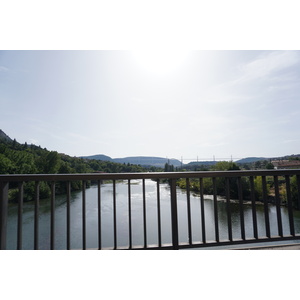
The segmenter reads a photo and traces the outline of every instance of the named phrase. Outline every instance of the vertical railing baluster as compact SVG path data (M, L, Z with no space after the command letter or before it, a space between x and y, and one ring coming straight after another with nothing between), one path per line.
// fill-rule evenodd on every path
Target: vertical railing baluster
M114 249L117 249L117 222L116 217L117 219L116 214L116 180L113 180L113 216L114 232Z
M50 240L50 249L53 250L55 249L55 182L52 182L51 185L51 221L50 228L51 226L50 235L51 235Z
M201 219L202 237L202 243L206 244L206 236L205 219L205 215L204 200L203 183L203 178L200 178L200 197L201 215Z
M34 249L37 250L39 249L39 192L40 182L37 181L35 184L35 202L34 219Z
M263 195L264 209L265 221L266 235L269 239L271 235L270 232L270 223L269 219L268 204L268 198L267 189L266 176L262 176L262 187Z
M162 246L161 231L161 218L160 201L160 181L161 180L157 179L157 212L158 228L158 245L161 249Z
M101 182L99 179L97 183L98 185L98 217L98 249L101 250L102 246L102 240L101 234L102 236L101 221Z
M6 248L7 224L8 208L8 193L9 183L7 182L2 182L1 180L0 185L0 250L5 250Z
M70 219L70 211L71 193L71 182L69 181L66 183L67 187L67 198L66 215L66 234L67 238L66 242L67 246L67 250L70 250L71 248L71 241L70 237L71 235L70 230L71 232Z
M232 225L231 216L230 199L230 182L228 177L226 177L226 203L227 213L228 231L228 237L231 242L233 240L232 235Z
M186 178L186 185L187 203L187 211L188 229L188 240L190 245L192 245L192 230L191 215L191 211L190 194L190 182L189 178Z
M18 232L17 237L18 235L17 242L17 248L18 250L22 250L22 239L23 215L23 206L24 188L24 183L22 182L20 182L18 186L19 190L18 199Z
M254 238L257 239L258 239L257 219L256 212L256 207L255 194L254 177L252 176L250 176L250 184L251 196L252 212L253 224L253 228Z
M241 233L241 237L244 241L246 239L245 234L245 230L244 213L243 195L242 180L242 178L240 177L238 177L238 193L239 203L240 215Z
M217 193L216 178L214 177L212 178L213 186L213 195L214 209L214 213L215 231L215 238L217 243L219 243L220 239L219 238L219 233L218 216L218 212L217 197Z
M298 210L300 210L300 175L298 175L296 176L297 184L297 193L298 197L297 206Z
M172 243L174 251L179 249L178 228L178 219L177 202L176 183L176 179L170 179L170 183L171 211L171 215L172 235Z
M295 236L294 222L293 217L292 196L291 198L291 194L290 179L289 175L285 175L286 187L286 192L288 208L289 221L290 229L290 234L293 236Z
M83 181L82 184L82 244L83 250L86 250L86 181Z
M147 248L147 227L146 210L146 198L145 183L145 179L142 180L143 184L142 186L143 188L143 219L144 235L144 248Z
M132 180L128 179L128 217L129 233L129 249L132 249L132 222L131 209L132 211L131 204L131 181Z
M274 178L275 197L276 207L277 217L278 235L281 237L283 237L282 218L281 215L281 201L280 197L279 188L278 176L275 175Z

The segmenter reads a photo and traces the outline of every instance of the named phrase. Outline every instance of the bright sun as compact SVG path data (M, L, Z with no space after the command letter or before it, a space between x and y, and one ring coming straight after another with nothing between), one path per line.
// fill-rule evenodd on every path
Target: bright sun
M134 51L134 55L140 64L146 69L151 72L155 73L159 75L163 75L173 71L181 65L187 57L188 53L187 51L179 50L147 50L145 51Z

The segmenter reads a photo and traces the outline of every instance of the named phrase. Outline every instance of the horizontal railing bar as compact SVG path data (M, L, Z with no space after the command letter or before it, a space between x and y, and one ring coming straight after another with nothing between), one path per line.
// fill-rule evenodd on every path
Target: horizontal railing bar
M208 243L202 243L190 245L184 245L180 244L178 249L195 248L203 248L212 247L225 246L240 245L247 244L251 244L255 243L256 244L260 244L265 242L269 243L281 241L294 240L299 240L300 242L300 235L295 235L297 236L276 237L271 238L273 239L267 238L261 238L257 239L253 238L253 239L242 240L242 239L230 241L224 241Z
M179 250L187 249L192 248L200 248L204 249L206 248L213 247L217 248L223 246L245 245L254 244L269 243L268 246L272 247L271 243L275 242L300 240L300 234L295 236L277 237L273 237L272 239L266 238L261 238L257 239L253 238L246 240L238 239L232 241L226 240L219 241L221 242L208 241L205 243L199 242L201 243L194 243L191 245L188 243L183 243L178 245ZM126 246L118 248L118 250L170 250L173 249L173 246L169 244L163 244L161 247L157 245L148 245L148 248L144 249L144 245L135 245L134 247L130 248ZM109 248L103 248L106 250L114 248L110 247L107 247Z
M20 174L0 175L0 181L6 182L31 181L65 181L88 180L117 180L140 179L169 179L186 178L227 177L256 176L273 176L300 175L300 169L282 169L280 170L250 170L246 171L242 170L236 171L214 171L180 172L160 172L138 173L87 173L65 174Z

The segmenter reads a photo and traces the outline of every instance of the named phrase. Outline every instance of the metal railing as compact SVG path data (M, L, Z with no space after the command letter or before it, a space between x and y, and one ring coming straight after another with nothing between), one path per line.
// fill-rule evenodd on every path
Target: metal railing
M101 212L104 199L101 193L102 182L111 181L113 188L113 203L112 208L113 230L113 249L125 249L118 246L117 233L117 217L116 208L118 200L116 189L117 181L122 180L128 182L128 249L180 249L198 247L208 247L226 245L243 244L263 242L300 239L300 235L296 232L294 224L294 209L295 201L292 197L290 180L291 176L295 176L296 180L297 198L296 203L300 209L300 170L261 170L257 171L231 171L152 173L86 174L59 174L47 175L43 174L31 175L0 175L0 249L7 249L7 230L9 203L9 190L12 185L18 192L17 245L16 249L22 249L23 233L23 222L24 182L35 182L33 199L34 203L34 227L33 231L34 241L34 249L39 249L40 182L47 182L51 192L50 200L50 249L56 249L55 241L56 227L56 184L63 182L66 186L66 249L71 249L71 225L70 218L71 196L71 183L80 181L82 194L82 249L87 249L87 226L88 218L86 214L86 203L90 200L86 198L86 183L90 181L97 185L98 237L98 249L103 249L101 242L104 229L101 222ZM132 213L131 181L137 179L142 181L142 191L141 198L143 225L143 236L144 244L135 246L132 241L132 232L133 228ZM157 216L155 221L158 231L156 245L149 245L147 239L147 226L152 221L147 219L147 199L145 183L148 179L156 181L156 194ZM160 186L162 182L168 183L169 187L171 219L171 244L162 244L162 230L161 197ZM186 181L186 206L188 242L180 243L179 234L178 209L177 197L179 189L177 183L179 179ZM199 225L202 238L200 242L193 240L192 211L190 198L192 190L191 180L199 180L199 198L200 210ZM214 233L215 239L212 241L207 239L206 217L204 205L204 181L207 177L211 179L212 197L214 212L210 218L214 218ZM227 227L228 239L221 239L218 209L218 193L217 182L219 178L223 179L224 196L226 208ZM262 204L264 208L264 216L265 236L259 236L257 226L255 187L255 181L257 177L261 178L262 190ZM276 229L279 235L270 235L270 222L268 209L267 178L272 177L274 191L273 202L276 208ZM232 184L236 187L238 194L240 233L240 238L233 238L231 203L231 196ZM247 202L251 203L253 238L246 238L245 229L250 225L246 223L244 216L244 190L242 178L247 178L249 185L249 198ZM282 200L282 189L284 185L284 196L288 212L289 234L284 234L282 224L281 210ZM280 184L279 179L285 182Z

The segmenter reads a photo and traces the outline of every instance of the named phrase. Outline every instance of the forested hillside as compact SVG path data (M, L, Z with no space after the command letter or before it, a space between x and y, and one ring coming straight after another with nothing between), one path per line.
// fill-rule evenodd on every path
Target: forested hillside
M108 173L137 172L148 171L148 170L137 165L115 163L107 161L91 160L74 157L59 153L55 151L50 151L45 148L44 149L39 146L33 145L21 144L14 140L9 139L6 135L2 134L0 137L0 174L53 174L58 173L62 174L77 173L103 172Z
M122 164L105 161L85 159L76 157L72 157L64 154L60 154L55 151L50 151L45 148L44 149L39 146L33 145L21 144L16 141L11 139L0 130L0 174L58 174L85 173L101 172L108 173L137 172L143 172L148 170L138 165ZM34 190L35 189L34 182L29 182L24 184L24 200L29 201L33 200ZM49 197L51 193L49 182L40 182L40 195L41 199ZM17 183L10 183L9 200L17 202L18 196L18 187ZM55 190L57 194L62 194L66 192L66 184L62 182L57 182ZM72 181L71 184L72 190L80 190L82 185L82 181ZM87 182L89 187L90 182Z

